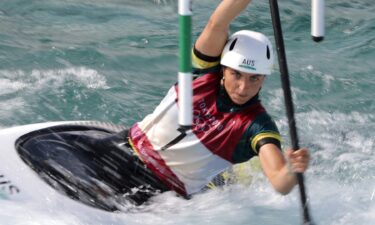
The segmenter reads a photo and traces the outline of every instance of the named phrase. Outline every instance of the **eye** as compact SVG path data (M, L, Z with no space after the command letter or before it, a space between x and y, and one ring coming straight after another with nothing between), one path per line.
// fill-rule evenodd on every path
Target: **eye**
M235 70L231 70L230 73L231 75L235 76L236 79L240 79L242 75L241 74L241 73Z
M250 76L249 78L250 82L255 82L259 81L261 76L260 75L256 75L254 76Z

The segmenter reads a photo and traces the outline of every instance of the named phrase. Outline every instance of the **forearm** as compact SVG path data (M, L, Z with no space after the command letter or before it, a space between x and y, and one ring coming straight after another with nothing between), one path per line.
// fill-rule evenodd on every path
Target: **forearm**
M276 191L284 195L288 194L293 188L295 186L296 182L296 178L295 173L292 172L286 164L283 168L278 171L278 173L271 175L268 177L270 182Z
M293 188L297 182L296 173L304 173L307 169L309 164L310 158L308 150L304 148L294 151L291 149L286 150L286 157L284 157L280 150L276 145L270 144L266 144L261 147L259 155L263 170L268 179L276 191L284 195L289 193Z
M202 53L209 56L216 56L220 55L226 42L230 24L246 7L252 0L223 0L216 9L211 16L207 24L202 33L197 40L195 44L196 49Z
M224 29L227 31L229 28L230 23L243 11L251 1L252 0L223 0L219 5L211 16L209 22L209 26L219 29Z
M296 179L295 175L290 168L284 156L281 151L276 145L272 144L266 144L261 147L259 154L260 161L262 165L263 171L275 190L284 195L289 193L293 188L296 183Z

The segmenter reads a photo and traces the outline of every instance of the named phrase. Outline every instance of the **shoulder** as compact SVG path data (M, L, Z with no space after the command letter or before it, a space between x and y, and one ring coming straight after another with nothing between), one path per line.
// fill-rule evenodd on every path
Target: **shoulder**
M265 111L264 111L257 116L252 123L249 128L250 143L252 150L256 152L258 154L260 147L264 145L265 144L271 143L276 145L277 147L281 148L281 136L278 129L276 124L270 115Z
M260 113L255 117L253 122L250 126L254 128L252 129L261 130L267 129L270 130L274 130L278 132L278 129L276 124L272 117L270 116L266 110L264 110L264 111Z

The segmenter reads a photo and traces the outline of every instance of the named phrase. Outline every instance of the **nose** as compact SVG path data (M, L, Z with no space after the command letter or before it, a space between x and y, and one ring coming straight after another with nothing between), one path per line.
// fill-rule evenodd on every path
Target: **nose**
M250 82L245 79L242 79L238 81L238 89L239 93L246 93L248 90L250 86Z

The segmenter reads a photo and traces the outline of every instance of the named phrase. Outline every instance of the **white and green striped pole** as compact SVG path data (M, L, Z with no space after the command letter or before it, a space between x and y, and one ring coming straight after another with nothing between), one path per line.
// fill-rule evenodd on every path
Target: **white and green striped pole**
M179 22L179 65L178 82L179 116L179 123L180 127L190 128L192 124L192 74L191 51L191 47L192 19L191 0L179 0L178 4Z

